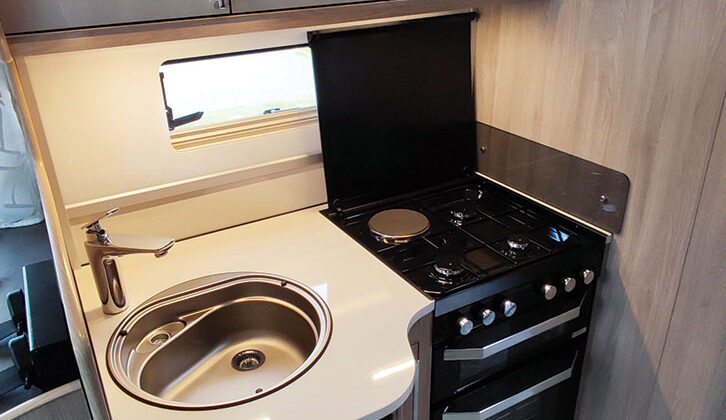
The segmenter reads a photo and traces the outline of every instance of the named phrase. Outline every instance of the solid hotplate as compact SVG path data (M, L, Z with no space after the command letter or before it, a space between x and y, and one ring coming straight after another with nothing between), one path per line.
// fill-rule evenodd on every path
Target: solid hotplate
M401 208L380 211L368 220L369 231L381 241L388 244L399 244L408 242L415 238L420 236L428 231L430 227L430 223L428 218L420 212L414 210Z

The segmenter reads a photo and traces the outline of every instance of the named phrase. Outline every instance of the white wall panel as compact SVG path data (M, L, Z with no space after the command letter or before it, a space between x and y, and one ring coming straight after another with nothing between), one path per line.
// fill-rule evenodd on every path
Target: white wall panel
M239 141L184 151L175 151L171 145L165 117L158 73L160 64L166 60L306 43L306 30L296 29L160 43L23 57L20 64L25 70L40 120L42 134L48 146L65 206L188 179L227 171L294 156L320 153L319 132L316 124Z

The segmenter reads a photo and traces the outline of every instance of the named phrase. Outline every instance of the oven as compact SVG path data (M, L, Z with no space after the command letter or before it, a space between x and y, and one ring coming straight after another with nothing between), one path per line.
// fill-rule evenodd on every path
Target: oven
M584 354L593 302L606 244L582 226L554 215L524 199L485 183L465 183L386 205L341 217L326 213L344 230L415 286L435 300L432 342L430 413L436 419L568 419L574 414L582 358ZM408 242L388 243L377 239L377 232L368 228L377 215L386 215L390 208L399 208L422 215L430 222L429 231ZM464 220L447 218L455 212L474 215ZM476 192L474 201L467 197Z
M430 412L434 419L572 419L598 275L601 270L606 243L582 226L559 217L532 203L486 183L475 184L468 182L357 213L341 217L327 213L340 227L423 292L435 299L432 344ZM423 214L430 225L427 232L406 243L388 243L378 240L374 231L367 228L377 215L385 215L390 207ZM462 221L448 218L454 211L474 215ZM475 201L468 198L474 191Z
M584 353L595 290L595 281L576 281L569 292L564 286L565 279L582 278L582 262L597 258L597 254L588 251L588 247L579 247L556 257L535 263L512 274L489 280L488 289L478 291L476 287L466 290L467 296L478 293L484 297L435 316L433 334L431 410L434 419L475 419L506 418L560 419L571 418L574 411L581 360ZM438 303L442 313L449 306L456 306L463 301L449 303L445 298ZM560 291L553 295L545 293L545 286L553 284ZM473 321L471 330L462 329L462 320ZM515 311L507 313L508 303L515 303Z

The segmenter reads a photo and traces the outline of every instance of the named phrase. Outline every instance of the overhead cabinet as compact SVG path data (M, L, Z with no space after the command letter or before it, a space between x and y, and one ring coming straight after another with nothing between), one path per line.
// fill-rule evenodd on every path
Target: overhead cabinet
M116 1L80 0L59 0L55 1L39 0L0 0L0 16L6 33L18 33L75 28L127 23L213 15L229 14L228 0L132 0Z
M6 34L12 34L99 26L219 15L300 8L339 4L368 2L372 0L156 0L152 1L141 0L108 1L88 0L0 0L0 19Z

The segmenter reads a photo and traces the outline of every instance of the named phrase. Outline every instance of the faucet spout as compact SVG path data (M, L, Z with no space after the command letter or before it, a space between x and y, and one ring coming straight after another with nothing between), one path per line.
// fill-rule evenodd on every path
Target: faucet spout
M157 250L154 254L155 257L158 258L164 257L168 252L170 248L174 245L175 241L174 239L170 239L166 244L158 249Z
M86 245L99 249L105 256L119 256L131 254L146 253L152 253L159 257L164 256L175 243L174 239L170 238L123 234L118 234L106 233L106 243L98 241L88 241Z

